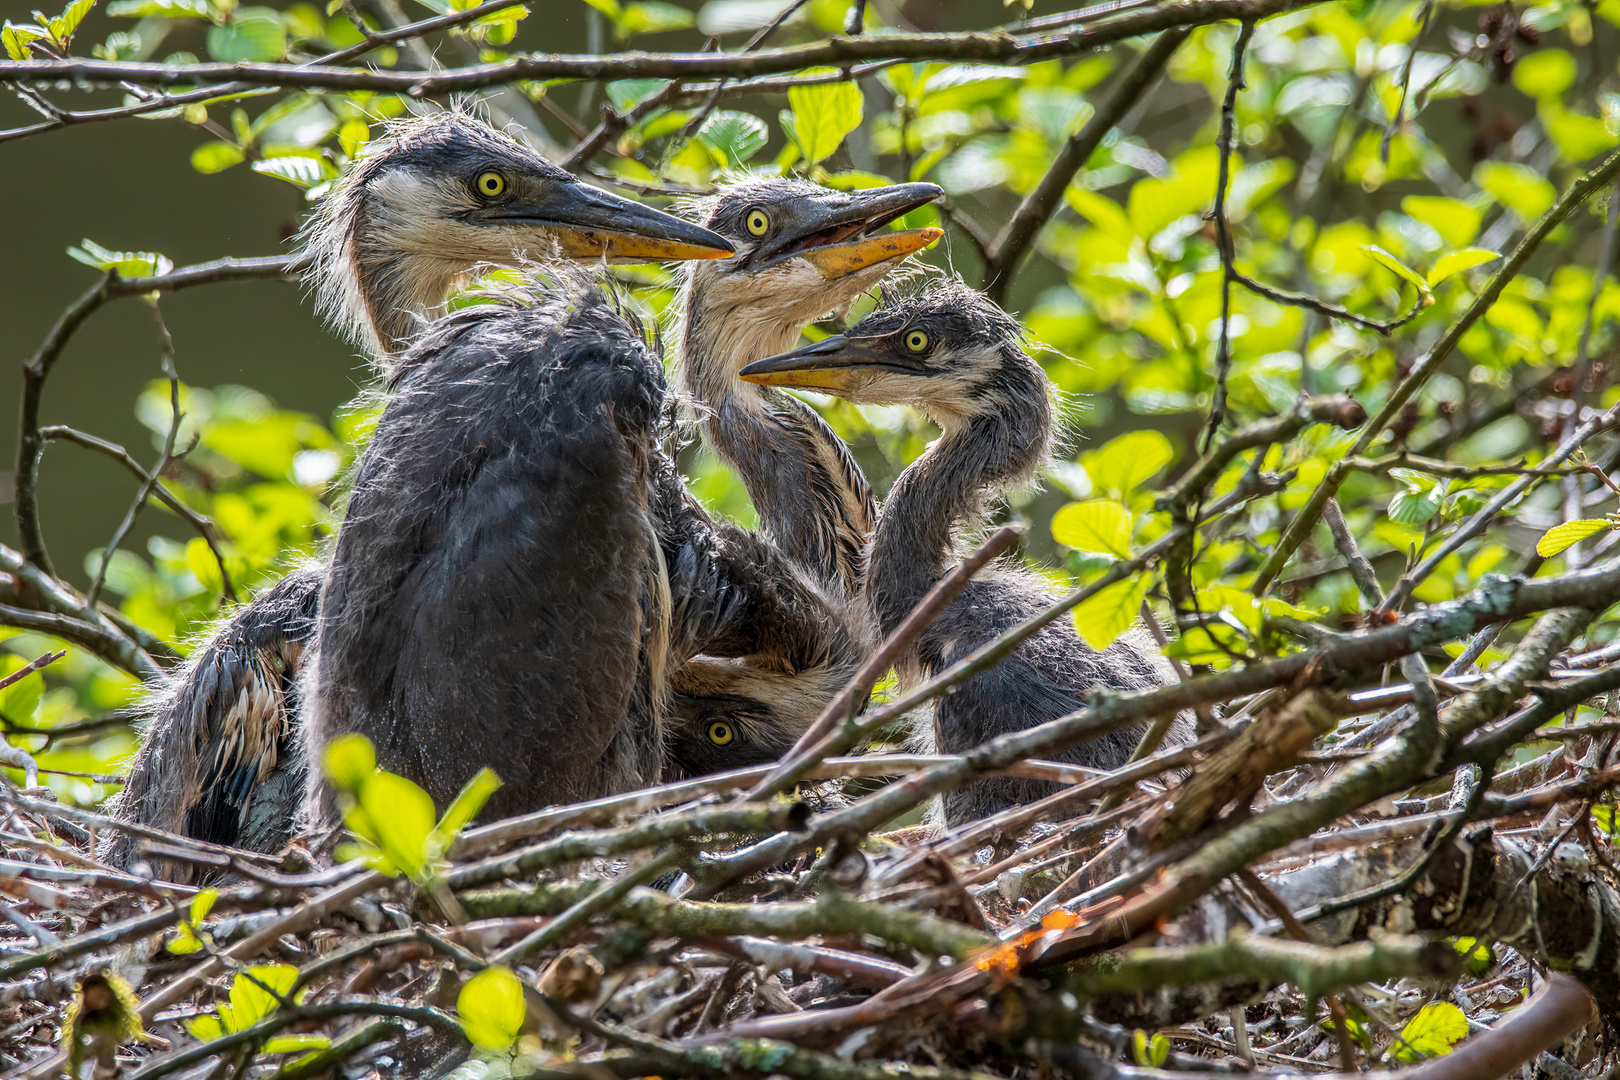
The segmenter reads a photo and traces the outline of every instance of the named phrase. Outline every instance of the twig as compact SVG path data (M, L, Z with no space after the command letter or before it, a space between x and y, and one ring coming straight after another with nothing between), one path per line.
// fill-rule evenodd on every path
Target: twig
M1223 100L1218 140L1219 164L1213 214L1223 272L1220 329L1216 360L1216 383L1209 416L1200 452L1207 453L1225 417L1227 381L1231 363L1230 323L1231 289L1235 272L1235 249L1227 216L1226 203L1230 181L1230 162L1235 136L1235 113L1237 94L1245 87L1244 58L1255 29L1254 20L1244 20L1232 49L1226 94Z

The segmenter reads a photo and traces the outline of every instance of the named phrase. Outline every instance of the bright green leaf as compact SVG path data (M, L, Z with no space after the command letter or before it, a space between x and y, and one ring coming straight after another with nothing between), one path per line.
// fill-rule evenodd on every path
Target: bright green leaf
M1561 553L1573 545L1590 536L1614 527L1607 519L1578 519L1559 524L1543 534L1536 544L1536 552L1540 557L1549 558Z
M313 1033L305 1034L278 1035L267 1040L262 1047L262 1052L272 1054L301 1052L326 1049L332 1043L329 1037Z
M84 18L94 6L95 0L73 0L65 9L61 15L50 20L49 27L52 34L59 43L67 44Z
M689 28L694 25L695 15L689 10L661 0L639 0L626 5L617 24L621 34L626 35L667 32Z
M1512 70L1512 80L1515 86L1527 95L1536 98L1559 98L1574 84L1577 73L1576 61L1566 50L1555 48L1546 48L1519 57Z
M1500 258L1500 254L1480 248L1468 248L1458 251L1448 252L1437 259L1427 278L1429 286L1435 286L1457 274Z
M1544 176L1527 166L1509 162L1484 161L1474 169L1474 180L1500 203L1512 210L1526 223L1539 217L1551 207L1557 198L1552 184Z
M102 247L86 238L79 246L67 248L67 253L76 260L101 270L115 272L125 278L152 276L166 274L173 268L172 262L161 254L146 252L116 252Z
M286 964L262 964L250 966L235 976L230 993L231 1014L227 1022L234 1031L241 1031L260 1021L280 1005L278 998L287 998L297 981L297 968Z
M1406 265L1385 249L1377 245L1364 245L1364 251L1375 261L1416 287L1426 303L1432 302L1432 295L1427 281L1414 270Z
M1076 627L1082 638L1096 651L1103 651L1140 618L1141 606L1152 583L1151 575L1139 573L1107 586L1075 608L1073 616Z
M232 23L211 28L207 36L207 47L210 55L216 60L226 63L255 62L273 62L281 60L285 55L287 40L284 26L277 13L263 9L238 9Z
M1483 943L1472 937L1462 937L1454 940L1454 946L1459 955L1463 956L1465 969L1470 976L1477 979L1483 977L1495 962L1495 957L1489 944Z
M220 172L242 162L245 155L241 148L231 143L222 141L210 141L199 146L191 153L191 165L198 173L211 174Z
M764 121L749 113L734 111L717 111L708 118L695 134L696 140L711 152L717 166L723 168L734 168L744 164L765 145L768 139L768 130Z
M860 125L863 114L863 96L859 86L852 81L790 87L789 97L798 145L810 163L818 163L834 153L847 135Z
M251 167L256 172L283 180L298 187L306 189L336 177L336 171L319 155L290 154L277 156L254 162Z
M1394 1055L1398 1060L1411 1064L1423 1059L1445 1055L1468 1034L1468 1021L1461 1009L1448 1002L1437 1002L1425 1006L1405 1025L1393 1050Z
M138 18L153 17L180 17L211 18L215 12L208 0L114 0L106 9L109 16Z
M669 80L657 79L635 79L610 82L603 88L609 100L620 113L627 111L645 99L661 91L669 84Z
M1548 102L1538 111L1549 136L1564 158L1577 164L1613 148L1618 140L1604 120L1568 110L1553 102Z
M339 791L356 792L377 769L374 746L364 735L348 734L331 740L326 746L323 759L324 771L333 788Z
M1129 494L1173 460L1174 452L1169 439L1157 430L1144 429L1119 436L1098 449L1082 455L1080 462L1085 469L1095 490Z
M1461 248L1471 243L1478 234L1483 218L1483 211L1463 200L1436 196L1411 195L1403 198L1401 204L1403 211L1412 217L1429 225L1437 231L1445 244L1454 248Z
M380 769L363 782L358 793L358 803L370 825L369 833L350 822L351 829L376 845L395 867L414 878L420 875L426 867L426 842L435 825L435 809L431 797L417 785L404 777Z
M1600 803L1594 805L1591 810L1592 820L1604 834L1612 840L1620 833L1620 828L1617 828L1617 805L1612 803Z
M526 1012L522 985L516 976L505 966L491 966L472 977L462 988L458 996L456 1008L458 1019L468 1039L478 1047L495 1050L505 1050L515 1042L525 1020Z
M1060 543L1073 549L1111 555L1121 559L1128 558L1132 523L1131 513L1123 504L1109 500L1090 500L1068 504L1060 508L1053 517L1051 527L1054 538Z
M38 58L31 53L28 47L32 42L40 40L48 36L43 29L24 24L19 26L8 21L0 29L0 42L11 59L20 61Z
M1388 516L1398 523L1411 526L1420 525L1428 521L1440 508L1440 498L1432 491L1421 491L1409 488L1392 497L1388 507Z
M502 785L494 770L486 766L465 784L435 826L429 842L439 850L432 853L435 857L446 852L462 829L477 816L491 795Z

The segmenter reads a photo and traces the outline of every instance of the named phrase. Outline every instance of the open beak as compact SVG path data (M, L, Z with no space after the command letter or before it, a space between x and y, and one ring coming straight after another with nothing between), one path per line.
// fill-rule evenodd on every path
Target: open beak
M895 355L890 349L873 346L880 338L852 339L842 335L835 335L796 350L756 361L742 368L738 375L744 380L764 385L810 389L846 397L855 393L882 374L900 373L914 375L925 374L928 369L919 361L912 361Z
M944 194L938 186L926 183L910 183L849 192L843 200L811 215L793 235L781 239L760 254L765 265L792 257L804 258L831 282L877 265L905 258L937 241L944 233L936 227L892 232L883 227Z
M561 254L574 259L606 258L620 262L677 261L724 258L733 255L735 249L723 236L673 216L580 182L550 185L539 198L513 202L501 208L501 217L543 224L555 234Z

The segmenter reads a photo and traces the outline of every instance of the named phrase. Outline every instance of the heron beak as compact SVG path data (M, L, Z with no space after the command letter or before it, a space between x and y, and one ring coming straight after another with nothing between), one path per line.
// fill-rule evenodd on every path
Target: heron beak
M937 241L944 234L938 227L888 232L882 227L944 194L938 186L926 183L910 183L850 192L810 213L791 235L785 236L760 253L766 265L793 257L804 258L829 281L836 281L871 267L905 258Z
M901 259L934 243L944 234L942 229L930 227L920 229L881 233L853 242L813 248L801 253L801 257L810 263L829 281L838 280L880 263Z
M846 397L856 393L880 375L898 373L914 375L925 374L928 368L919 361L910 361L897 356L890 349L874 347L868 343L882 339L852 339L842 335L835 335L799 349L756 361L742 368L738 375L744 380L763 385L809 389Z
M735 253L731 243L718 234L671 215L580 182L549 185L541 196L503 206L501 217L544 225L554 234L561 254L574 259L604 258L628 262L673 261L725 258Z

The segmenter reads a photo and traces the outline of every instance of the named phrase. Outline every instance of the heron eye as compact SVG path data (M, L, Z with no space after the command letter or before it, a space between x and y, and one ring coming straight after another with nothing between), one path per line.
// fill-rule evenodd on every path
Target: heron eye
M769 216L762 209L755 209L749 212L745 223L749 233L753 236L758 237L762 236L769 230L770 224Z
M479 175L474 184L479 194L486 198L497 198L505 193L507 186L507 180L500 172L488 171Z
M929 345L929 336L921 330L914 329L907 332L904 337L904 344L909 351L919 353L925 351Z
M729 744L734 738L734 733L729 724L722 722L714 722L707 729L707 736L714 745L721 746Z

